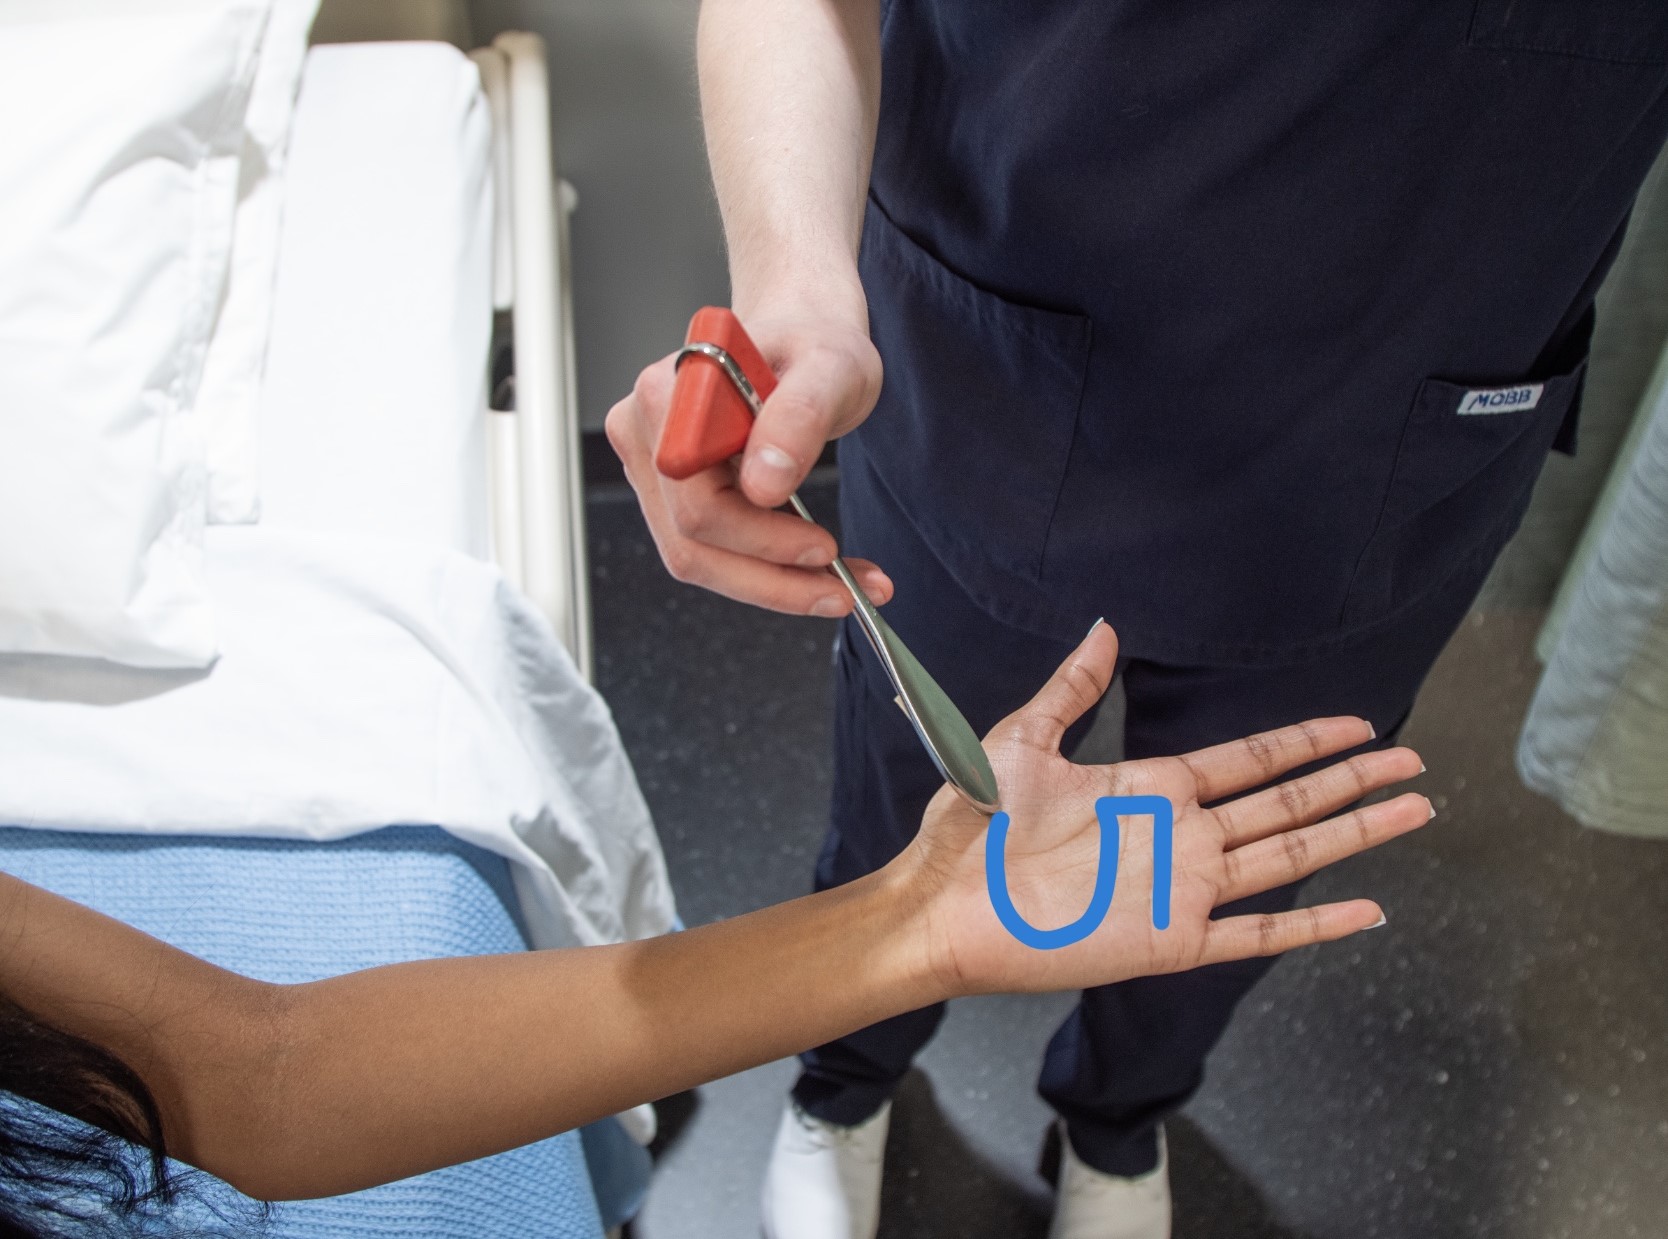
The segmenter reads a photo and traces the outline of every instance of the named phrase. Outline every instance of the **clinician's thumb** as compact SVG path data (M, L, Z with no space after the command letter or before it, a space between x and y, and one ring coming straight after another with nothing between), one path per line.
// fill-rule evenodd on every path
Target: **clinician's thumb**
M858 358L841 348L813 347L798 355L782 370L778 386L765 403L747 443L739 479L747 499L761 507L779 507L801 483L817 461L828 441L856 425L866 416L878 393L878 375L868 374L867 358Z

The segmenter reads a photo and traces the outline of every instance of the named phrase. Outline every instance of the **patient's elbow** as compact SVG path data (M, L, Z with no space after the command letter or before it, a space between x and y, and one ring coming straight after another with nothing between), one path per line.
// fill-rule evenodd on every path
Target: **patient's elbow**
M294 987L240 980L226 1003L227 1017L218 1041L220 1053L201 1056L184 1071L172 1106L160 1095L169 1154L228 1183L246 1196L266 1202L322 1195L312 1183L304 1125L297 1121L296 1090L299 1050Z

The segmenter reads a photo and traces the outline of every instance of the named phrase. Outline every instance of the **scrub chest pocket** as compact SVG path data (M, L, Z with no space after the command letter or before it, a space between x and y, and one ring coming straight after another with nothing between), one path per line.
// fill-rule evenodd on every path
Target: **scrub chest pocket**
M886 367L880 402L853 439L893 497L940 555L977 573L993 569L1037 581L1048 531L1064 478L1082 395L1092 329L1087 317L1012 303L965 280L903 233L871 199L862 232L861 265L870 307L871 333Z
M1581 391L1586 360L1553 377L1499 385L1428 379L1419 385L1402 437L1382 512L1356 570L1342 616L1345 628L1370 623L1415 602L1465 569L1482 571L1516 530L1524 514L1543 463Z

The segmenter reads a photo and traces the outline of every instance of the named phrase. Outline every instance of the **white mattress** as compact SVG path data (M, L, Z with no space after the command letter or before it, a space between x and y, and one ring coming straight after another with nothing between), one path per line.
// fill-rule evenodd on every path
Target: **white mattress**
M490 119L474 63L449 45L422 43L317 46L307 57L294 124L277 284L261 414L262 522L270 526L414 540L486 558L489 550L485 416L486 365L492 315L492 208Z

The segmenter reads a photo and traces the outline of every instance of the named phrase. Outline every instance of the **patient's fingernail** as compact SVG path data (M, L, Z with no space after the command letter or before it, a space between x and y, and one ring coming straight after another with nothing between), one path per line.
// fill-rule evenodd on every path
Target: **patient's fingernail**
M837 595L830 595L820 599L813 605L811 615L826 618L836 618L844 614L846 609L846 602L843 596Z
M1434 819L1437 813L1434 803L1427 798L1428 810L1428 814L1427 821Z
M1381 914L1377 921L1363 929L1375 929L1387 925L1387 917L1381 911Z
M1377 736L1376 729L1370 720L1362 720L1366 722L1369 728L1369 740L1376 740Z
M1421 774L1426 773L1427 769L1426 765L1422 761L1420 771Z
M830 560L825 550L819 547L814 547L801 552L796 561L798 566L806 568L819 568L828 566Z
M1086 641L1097 629L1105 623L1104 616L1094 621L1085 637Z

